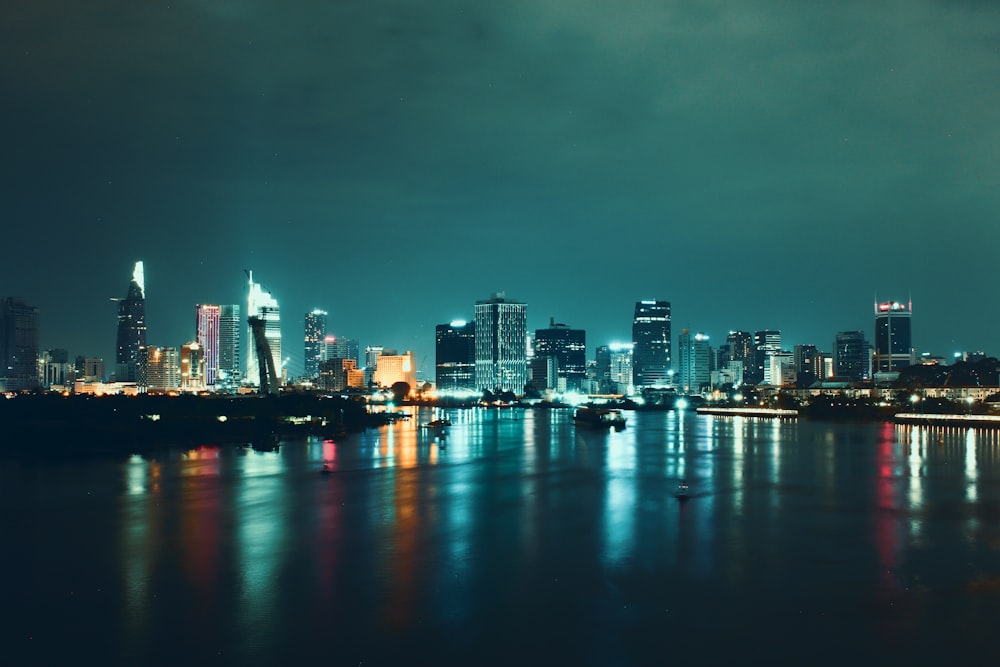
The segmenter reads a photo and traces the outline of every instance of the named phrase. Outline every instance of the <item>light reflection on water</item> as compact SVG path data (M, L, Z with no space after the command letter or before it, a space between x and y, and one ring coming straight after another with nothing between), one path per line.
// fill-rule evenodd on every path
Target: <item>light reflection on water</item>
M624 638L633 627L656 627L677 655L696 659L707 619L744 638L769 632L768 617L816 639L818 629L788 612L815 604L842 625L857 622L855 642L874 641L873 632L914 639L933 625L975 627L985 598L955 598L955 592L1000 578L1000 441L994 431L882 424L828 424L669 413L630 413L624 432L577 429L568 410L415 410L412 419L338 440L287 441L275 452L209 447L103 465L118 491L88 502L105 504L76 517L86 481L56 472L28 477L2 492L63 499L57 508L71 521L94 521L94 532L116 535L110 558L104 553L85 563L95 578L106 569L120 590L103 611L130 655L151 663L170 635L187 651L208 643L226 655L275 657L284 651L303 651L314 634L339 642L344 661L403 656L415 647L436 654L491 645L508 657L499 638L515 636L544 649L578 635L580 657L633 650ZM673 497L679 481L687 479L695 496L684 503ZM41 547L27 533L12 535L34 558ZM441 432L421 425L443 416L454 424ZM948 614L939 611L937 596L947 593ZM725 647L712 647L709 657L725 656ZM895 622L901 609L914 626Z

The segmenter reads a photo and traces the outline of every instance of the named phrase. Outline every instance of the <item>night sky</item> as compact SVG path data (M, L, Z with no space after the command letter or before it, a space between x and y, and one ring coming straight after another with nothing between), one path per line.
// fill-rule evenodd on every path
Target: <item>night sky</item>
M372 345L415 350L421 370L432 373L434 325L473 315L474 301L499 290L528 304L529 329L555 321L586 329L590 357L596 345L629 338L634 300L654 298L672 301L674 336L687 326L721 343L729 329L781 329L785 347L808 342L828 351L838 330L863 329L872 338L874 297L914 301L914 343L920 352L1000 351L995 287L1000 241L1000 5L975 0L817 3L759 0L742 2L510 0L500 3L385 0L318 2L101 0L0 3L0 184L3 253L0 296L20 296L41 309L42 345L113 361L117 306L108 297L125 297L134 261L145 260L149 344L178 346L194 337L195 303L244 303L246 267L281 303L285 352L293 374L302 369L302 314L318 306L330 312L330 331Z

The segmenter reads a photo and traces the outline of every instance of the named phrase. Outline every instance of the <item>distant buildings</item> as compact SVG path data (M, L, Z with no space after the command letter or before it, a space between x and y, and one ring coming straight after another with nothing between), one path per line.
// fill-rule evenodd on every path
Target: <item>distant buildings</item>
M807 344L794 345L793 352L793 359L795 375L794 385L799 388L807 388L823 377L823 366L821 357L815 345Z
M203 346L197 342L191 342L181 346L179 370L179 389L186 391L203 391L206 387L206 362L204 354L205 350Z
M637 390L646 387L665 387L670 385L671 355L671 309L670 302L664 301L644 300L635 303L632 331L633 343L633 384Z
M33 390L39 386L39 336L38 309L15 297L9 297L4 299L0 305L0 382L0 390L10 391Z
M896 302L875 303L875 328L874 359L875 371L879 373L891 373L913 364L915 355L912 346L911 328L912 302L905 304Z
M772 363L770 358L781 351L781 333L777 330L762 330L754 333L754 344L753 363L749 371L744 371L744 381L750 384L773 384L774 380L771 376Z
M475 322L467 322L461 319L450 323L437 325L435 331L435 387L440 391L471 390L476 388L475 375Z
M280 312L277 300L258 283L253 282L252 271L249 275L248 298L248 318L253 317L260 318L264 323L264 336L270 348L276 372L280 377L282 366L282 347L280 323ZM251 385L256 386L260 384L258 360L252 332L248 326L247 331L247 359L245 381Z
M477 301L475 307L475 380L477 390L522 392L528 380L527 365L527 333L526 304L506 298L503 292L493 293L491 299Z
M375 384L381 387L388 388L398 382L406 382L412 389L416 389L416 369L413 363L411 353L407 351L400 355L394 350L385 350L378 356L377 364L373 379Z
M221 307L217 305L196 305L196 339L201 349L204 360L204 384L208 386L214 386L217 380L220 360L220 337Z
M550 318L550 324L548 328L536 330L534 341L534 359L550 359L555 360L555 381L548 380L546 388L562 391L579 391L583 389L586 381L586 332L581 329L573 329L564 324L555 323L554 319Z
M308 378L314 378L318 376L320 363L323 359L324 340L327 334L327 312L319 309L315 309L311 312L305 314L304 335L304 376Z
M613 343L608 346L608 378L611 392L624 395L633 393L633 387L632 383L633 371L634 345L630 343Z
M326 335L323 340L321 351L321 360L346 359L351 359L358 363L360 350L358 341L355 339L330 335Z
M137 369L140 358L140 348L146 345L145 298L143 261L137 261L135 265L126 298L118 300L118 319L116 361L116 380L127 382L135 382L137 378Z
M178 389L180 385L180 371L178 350L174 347L166 347L150 346L145 348L145 362L144 367L140 367L138 382L140 390L144 387L150 393L164 392Z
M710 386L711 350L708 336L702 333L691 335L688 330L683 329L678 339L679 374L675 379L675 384L679 390L692 393L698 393L704 387Z

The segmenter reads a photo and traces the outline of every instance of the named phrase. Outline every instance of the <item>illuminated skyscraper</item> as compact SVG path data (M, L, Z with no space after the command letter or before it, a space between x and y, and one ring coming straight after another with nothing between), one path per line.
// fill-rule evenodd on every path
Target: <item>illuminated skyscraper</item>
M248 318L257 317L264 321L264 335L270 348L276 372L280 376L282 367L281 346L280 313L278 303L270 293L263 290L261 285L253 281L252 272L249 272L248 307ZM247 327L247 360L245 377L248 384L256 386L260 384L258 361L252 331Z
M118 320L116 362L116 376L119 381L135 382L137 378L137 366L140 354L139 348L146 345L145 298L143 261L138 261L135 265L127 296L123 299L113 299L118 301Z
M754 333L754 354L753 363L750 368L744 370L744 380L749 384L768 384L772 383L771 372L771 357L775 355L781 351L781 332L777 330L762 330Z
M216 383L219 368L220 340L221 306L215 305L196 305L196 323L197 341L201 348L205 367L204 374L204 384L213 387Z
M613 343L608 346L609 354L609 379L614 393L629 394L632 390L633 368L633 353L634 345L630 343Z
M568 391L578 391L583 388L586 378L586 335L584 330L573 329L564 324L558 324L551 318L549 328L535 330L534 358L553 357L556 361L556 373L559 385L565 385L556 388Z
M191 342L181 347L180 362L180 388L189 391L198 391L205 389L205 367L204 348L197 342Z
M874 363L876 372L895 372L913 363L913 356L911 330L912 302L905 304L896 302L875 303L875 330Z
M691 335L688 330L684 329L678 339L679 374L675 381L679 391L697 393L705 386L710 385L710 358L711 350L708 336L702 333Z
M462 389L475 389L475 323L460 320L436 326L435 365L436 371L435 382L438 390L452 391Z
M146 353L145 380L145 385L151 393L173 390L178 388L180 384L180 374L178 352L177 348L151 346L144 349ZM142 378L139 378L139 385L143 385Z
M635 303L632 333L633 341L633 385L638 389L645 387L665 387L670 385L671 353L671 302L647 300Z
M0 369L0 390L14 391L35 389L39 383L39 370L38 366L39 346L38 308L29 305L19 298L7 297L0 305Z
M507 299L503 292L493 293L491 299L477 301L475 307L475 344L476 348L475 363L475 380L477 390L498 390L522 393L528 380L527 363L527 333L526 304Z
M323 358L323 350L327 327L327 311L315 309L305 315L304 338L304 375L308 378L316 378L319 374L319 366Z
M410 385L411 390L416 389L416 369L409 351L399 354L394 350L384 350L377 360L377 365L374 375L374 383L387 389L397 382L405 382Z
M242 377L242 358L240 346L240 338L242 327L240 307L238 304L220 306L219 331L218 372L216 379L216 385L231 388L238 386Z

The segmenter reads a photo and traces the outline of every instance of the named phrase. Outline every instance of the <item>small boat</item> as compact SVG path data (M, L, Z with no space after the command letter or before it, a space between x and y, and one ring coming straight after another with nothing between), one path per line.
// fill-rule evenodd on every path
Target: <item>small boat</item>
M613 428L619 431L624 429L626 424L625 418L620 410L614 409L603 409L588 407L585 406L577 409L574 415L575 422L579 425L589 426L597 428Z
M320 471L320 474L327 475L333 472L333 471L329 463L324 463Z
M443 419L437 419L424 424L425 428L433 429L438 428L444 428L452 425L451 420Z
M678 486L676 491L674 495L678 500L683 501L690 499L692 496L691 490L686 480L682 480Z

